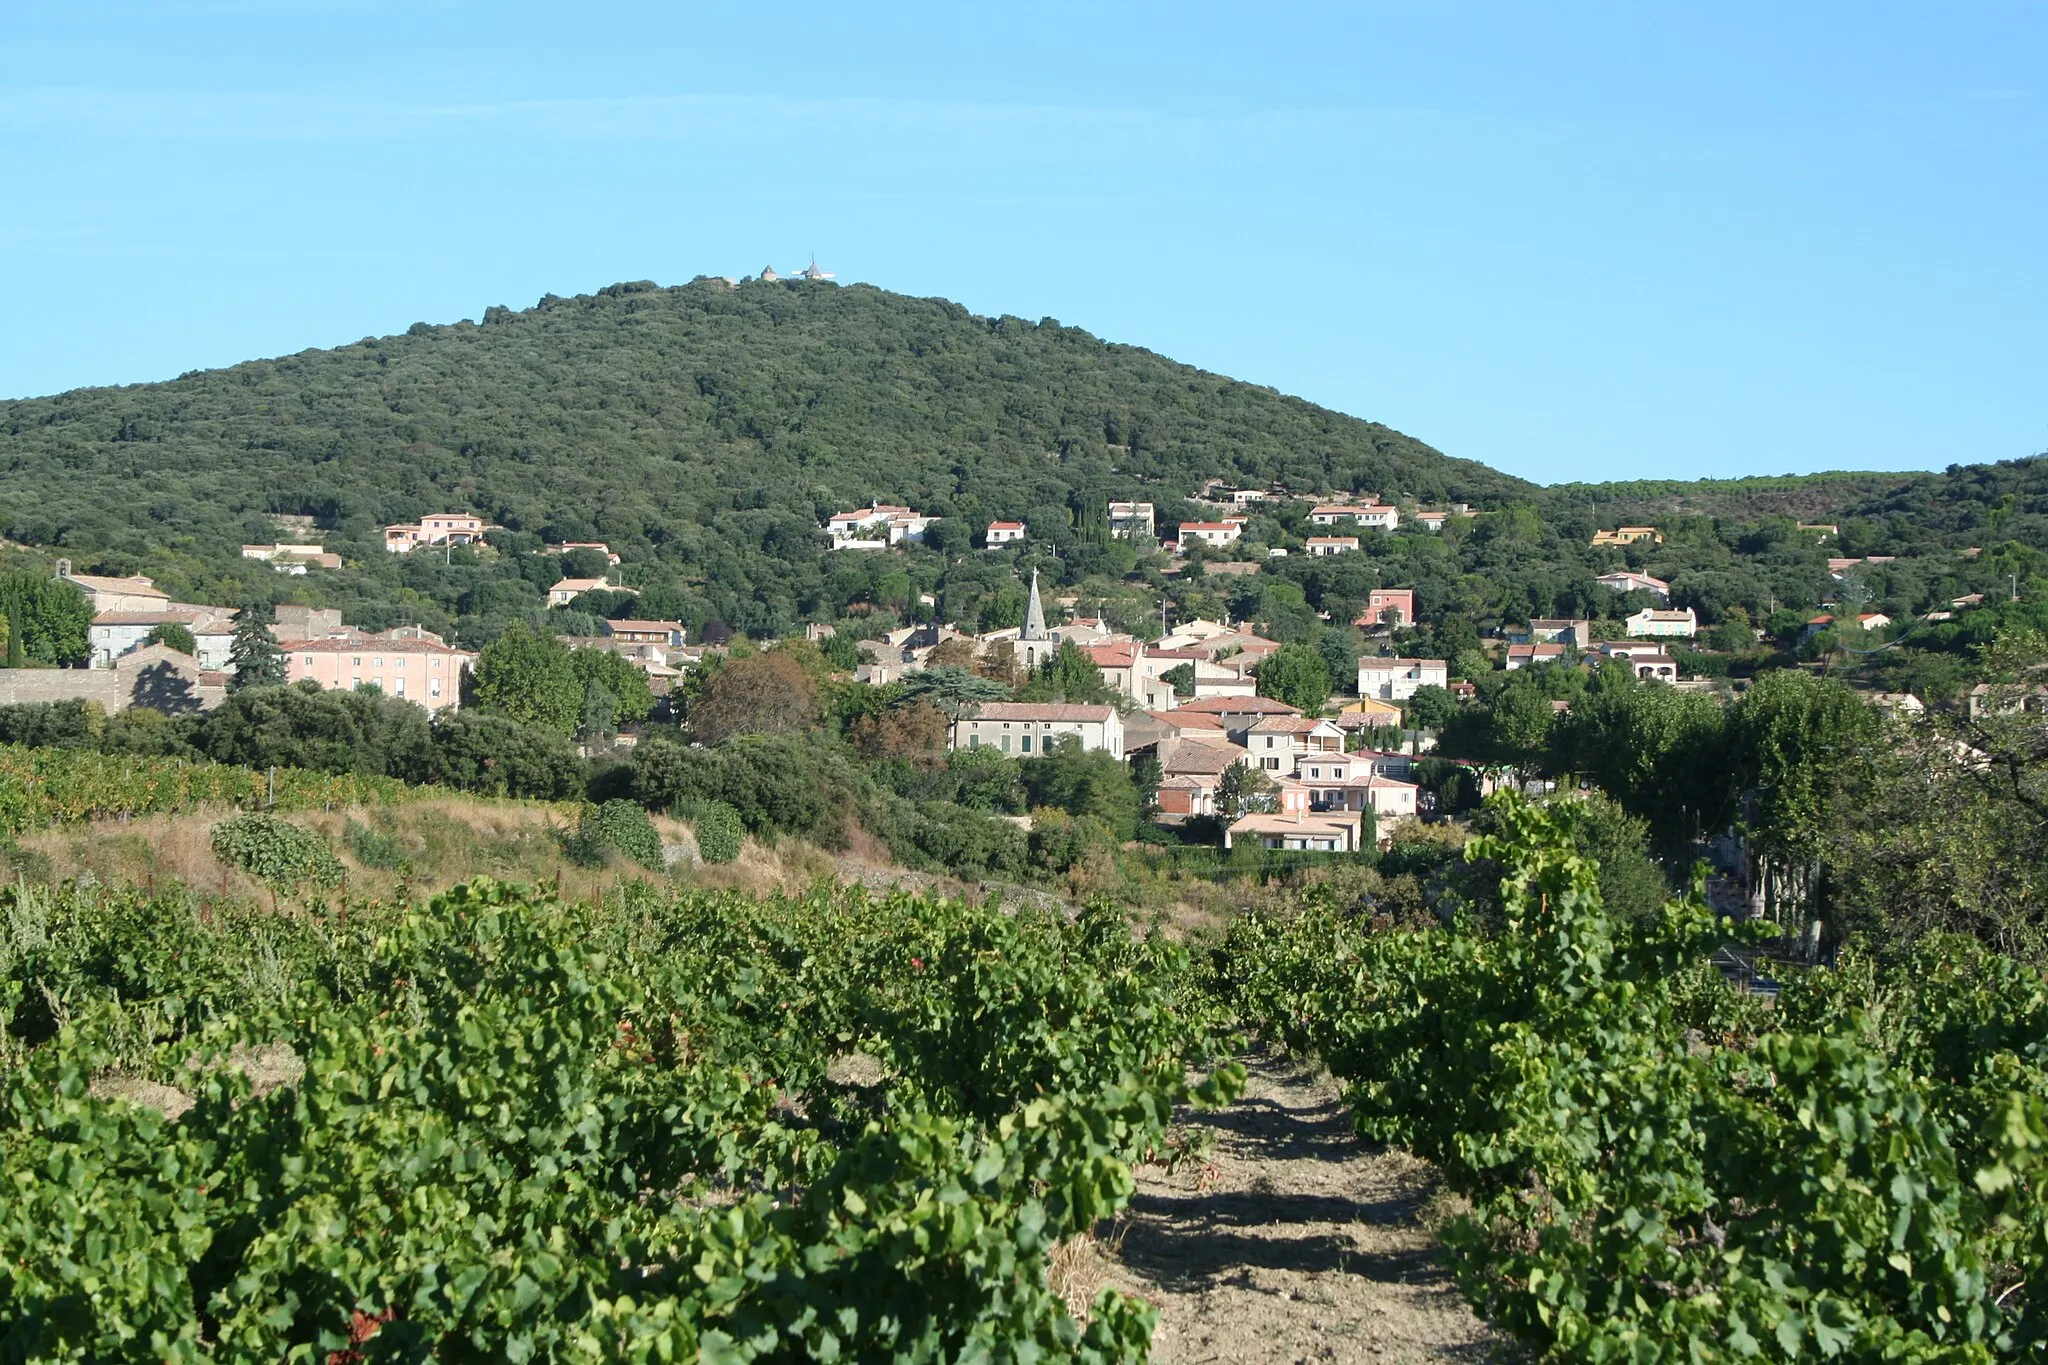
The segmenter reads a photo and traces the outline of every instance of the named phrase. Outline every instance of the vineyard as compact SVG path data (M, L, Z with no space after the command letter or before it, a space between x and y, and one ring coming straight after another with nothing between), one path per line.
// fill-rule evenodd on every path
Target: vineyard
M772 901L638 889L575 908L479 882L417 908L353 905L345 917L279 915L106 890L0 891L0 985L7 1023L0 1098L0 1354L11 1360L387 1360L1125 1359L1143 1356L1151 1310L1106 1290L1079 1321L1047 1284L1054 1249L1117 1211L1132 1190L1130 1167L1163 1146L1175 1104L1226 1101L1240 1083L1184 952L1105 910L1070 919L850 892Z
M1490 935L1460 926L1404 931L1320 907L1290 919L1241 919L1216 960L1218 990L1278 1040L1323 1060L1341 1081L1360 1130L1429 1159L1471 1209L1447 1230L1449 1256L1467 1294L1490 1320L1552 1358L1576 1360L2039 1360L2048 1349L2048 982L1967 939L1930 939L1883 968L1862 957L1794 979L1773 1011L1729 991L1700 965L1725 933L1696 898L1671 903L1655 918L1621 921L1602 907L1593 864L1572 854L1572 804L1532 807L1500 801L1503 834L1475 841L1470 854L1502 863L1506 924Z
M326 774L290 768L261 771L229 765L166 758L97 753L73 749L32 748L0 745L0 834L12 835L60 823L185 811L211 804L242 806L269 805L285 811L328 809L361 804L387 804L441 793L435 788L411 787L394 779L348 774Z
M1106 1289L1077 1314L1049 1274L1062 1249L1127 1206L1137 1165L1185 1151L1175 1106L1228 1104L1244 1083L1237 1053L1248 1031L1330 1068L1361 1133L1425 1157L1457 1202L1443 1241L1460 1286L1492 1323L1548 1360L2039 1360L2048 1354L2048 979L1971 941L1939 937L1788 978L1774 1006L1730 990L1704 963L1733 930L1693 896L1625 917L1602 904L1596 864L1574 853L1583 805L1502 797L1467 856L1503 872L1499 908L1482 921L1408 926L1316 887L1287 915L1247 914L1199 948L1133 929L1115 907L1043 914L844 889L765 899L633 884L578 905L480 881L429 901L292 912L102 887L0 888L0 1359L45 1361L706 1360L1142 1360L1156 1319L1151 1305ZM215 827L220 846L281 883L316 882L327 851L245 815Z

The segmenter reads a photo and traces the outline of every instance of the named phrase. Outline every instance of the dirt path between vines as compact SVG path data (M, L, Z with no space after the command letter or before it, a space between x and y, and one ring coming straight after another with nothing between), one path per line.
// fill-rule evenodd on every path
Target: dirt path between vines
M1357 1140L1333 1082L1277 1056L1247 1058L1249 1082L1245 1096L1224 1112L1187 1116L1217 1135L1210 1161L1170 1174L1158 1166L1142 1170L1130 1212L1097 1244L1094 1267L1076 1267L1077 1277L1142 1295L1160 1310L1151 1359L1161 1365L1204 1365L1208 1362L1379 1362L1495 1359L1504 1344L1475 1317L1439 1260L1436 1241L1418 1219L1432 1189L1427 1166L1404 1153L1376 1151Z

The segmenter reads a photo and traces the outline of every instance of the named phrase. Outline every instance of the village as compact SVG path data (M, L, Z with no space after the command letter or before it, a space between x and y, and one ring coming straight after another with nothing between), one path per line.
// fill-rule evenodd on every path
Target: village
M1348 693L1308 712L1261 687L1261 667L1284 646L1245 622L1161 619L1161 634L1147 639L1085 614L1075 596L1057 598L1050 613L1034 568L1022 624L978 633L928 619L855 641L852 678L875 688L901 684L927 669L950 667L1026 678L1074 650L1100 678L1108 700L978 700L948 707L947 748L1037 758L1065 743L1136 766L1157 764L1151 809L1163 829L1213 821L1223 844L1342 854L1385 839L1399 819L1432 815L1432 795L1413 777L1437 739L1410 711L1424 689L1460 704L1474 699L1479 678L1455 677L1449 660L1393 653L1391 643L1419 622L1414 588L1371 588L1352 626L1381 651L1360 654ZM137 706L174 714L217 707L232 686L237 609L175 601L146 577L81 574L59 559L54 577L83 594L91 608L89 668L0 672L0 703L93 699L110 713ZM417 624L370 631L345 625L340 609L280 604L264 628L283 654L284 681L332 691L373 690L438 714L460 708L478 655ZM1685 675L1676 653L1695 644L1702 628L1691 606L1645 605L1609 621L1539 618L1501 628L1486 646L1489 669L1504 674L1545 666L1619 667L1642 681L1705 691L1723 683ZM692 641L682 621L642 619L626 612L597 619L596 634L562 635L564 645L615 654L643 672L667 723L684 719L666 700L692 668L729 648L726 638ZM1182 520L1158 546L1173 573L1192 560L1258 572L1261 562L1232 562L1252 508L1280 494L1211 484L1201 499L1216 509L1214 520ZM1360 534L1390 534L1404 523L1403 509L1367 494L1310 499L1302 552L1313 557L1360 553ZM882 501L832 515L821 528L833 551L884 552L920 546L938 517ZM633 591L613 581L620 557L601 541L565 541L544 547L564 568L544 594L549 609L568 609L595 594L630 603ZM473 513L438 513L383 528L386 552L407 555L482 546L498 527ZM322 545L280 541L241 550L288 577L343 567ZM1599 573L1597 584L1633 602L1669 603L1670 584L1636 568ZM1156 522L1152 502L1111 502L1110 535L1151 543ZM1025 521L994 519L978 535L982 549L1024 548L1031 538ZM1595 534L1593 545L1648 547L1662 540L1655 526L1625 526ZM1471 507L1408 508L1407 525L1430 533ZM1481 795L1504 776L1460 758ZM1891 618L1867 611L1853 618L1859 631L1883 632ZM804 631L813 644L832 639L846 624L812 623ZM1829 559L1835 580L1854 574L1861 560ZM1977 595L1927 616L1945 620L1983 600ZM1825 610L1809 619L1805 638L1835 626ZM1798 531L1826 538L1835 527L1801 524ZM1289 554L1275 546L1264 563Z

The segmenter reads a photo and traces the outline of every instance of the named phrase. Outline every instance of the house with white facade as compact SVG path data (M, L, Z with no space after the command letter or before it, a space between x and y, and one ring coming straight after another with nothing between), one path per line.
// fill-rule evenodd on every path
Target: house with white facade
M1396 529L1399 523L1399 511L1394 505L1374 502L1363 504L1329 504L1316 506L1311 510L1310 521L1317 526L1352 525L1390 531Z
M164 612L172 605L168 593L156 587L151 579L141 576L112 577L73 573L69 559L55 560L53 578L69 584L84 593L95 615L110 612Z
M1625 618L1624 625L1629 636L1640 638L1695 638L1697 633L1697 619L1691 607L1674 610L1644 609Z
M1027 535L1026 523L1015 521L993 521L988 524L985 534L985 545L991 548L1006 544L1023 541Z
M1605 587L1624 593L1637 590L1648 591L1660 599L1669 599L1669 583L1646 573L1628 570L1619 570L1596 576L1595 581Z
M938 518L919 513L908 507L874 502L869 508L837 513L827 520L826 529L833 550L878 550L905 543L922 543L927 527Z
M1360 846L1362 819L1357 813L1339 812L1315 813L1298 811L1246 815L1233 822L1224 832L1224 846L1229 849L1244 841L1272 849L1332 852L1357 852Z
M1150 539L1155 533L1154 506L1151 502L1113 501L1107 506L1112 536L1119 539L1128 539L1138 536Z
M986 702L952 724L949 749L992 748L1016 757L1040 756L1063 737L1075 738L1084 750L1103 750L1120 760L1125 756L1122 720L1114 706L1059 703Z
M1177 529L1181 549L1185 552L1192 540L1217 548L1235 543L1243 536L1244 519L1230 518L1215 522L1185 522L1180 524Z
M325 552L322 545L277 543L272 545L241 545L241 557L270 563L275 571L294 576L303 576L311 566L338 570L342 565L342 557L338 554Z
M176 624L191 630L196 646L195 661L199 669L210 672L233 672L229 657L237 612L232 609L175 603L164 611L99 613L92 620L88 628L92 667L111 667L116 660L142 647L149 635L162 626Z
M580 594L596 591L633 591L625 588L616 588L605 579L563 578L550 587L547 594L549 607L566 607Z
M1305 544L1306 554L1315 557L1324 557L1343 553L1356 552L1360 549L1360 540L1354 536L1313 536L1307 538Z
M1448 683L1448 666L1443 660L1390 658L1363 656L1358 661L1358 693L1359 697L1393 701L1408 700L1422 686L1446 687Z

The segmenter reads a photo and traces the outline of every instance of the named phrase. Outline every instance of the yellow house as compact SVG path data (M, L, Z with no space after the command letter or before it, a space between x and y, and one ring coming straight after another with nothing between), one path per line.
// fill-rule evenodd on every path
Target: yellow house
M1661 544L1661 535L1654 527L1638 526L1622 526L1613 531L1597 531L1592 539L1592 546L1624 545L1644 541Z
M1399 724L1402 718L1401 708L1392 702L1374 698L1360 698L1341 706L1339 716L1360 716L1371 724Z

